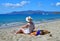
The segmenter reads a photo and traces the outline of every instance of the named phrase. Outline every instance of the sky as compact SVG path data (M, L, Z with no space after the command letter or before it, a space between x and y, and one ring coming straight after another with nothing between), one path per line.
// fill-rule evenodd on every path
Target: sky
M11 13L9 12L18 11L24 11L31 10L35 10L48 11L59 11L60 13L60 0L0 0L0 14Z

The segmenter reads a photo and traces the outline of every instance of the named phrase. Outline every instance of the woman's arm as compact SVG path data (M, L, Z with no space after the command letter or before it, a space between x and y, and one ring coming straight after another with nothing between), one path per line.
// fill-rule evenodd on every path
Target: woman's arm
M24 25L20 28L28 28L28 27L27 23L26 25Z

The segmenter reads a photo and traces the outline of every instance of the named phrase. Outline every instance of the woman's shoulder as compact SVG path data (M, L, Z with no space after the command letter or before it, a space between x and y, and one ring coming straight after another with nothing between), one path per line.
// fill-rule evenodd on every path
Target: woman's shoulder
M34 23L27 23L27 25L34 25Z

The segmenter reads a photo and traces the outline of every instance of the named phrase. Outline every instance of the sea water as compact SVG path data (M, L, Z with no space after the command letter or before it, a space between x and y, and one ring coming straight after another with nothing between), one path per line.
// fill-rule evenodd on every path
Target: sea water
M23 25L27 23L25 19L27 16L31 16L33 19L34 24L35 23L39 23L43 21L53 20L58 19L60 19L60 14L51 14L47 13L49 14L0 14L0 28L3 27L1 28L5 27L16 26L18 26Z

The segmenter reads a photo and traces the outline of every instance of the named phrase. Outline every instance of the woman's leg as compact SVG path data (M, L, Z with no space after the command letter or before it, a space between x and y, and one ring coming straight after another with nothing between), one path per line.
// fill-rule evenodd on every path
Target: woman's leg
M23 33L24 33L23 29L21 29L17 31L16 34Z
M33 32L29 34L32 36L36 36L36 32Z

